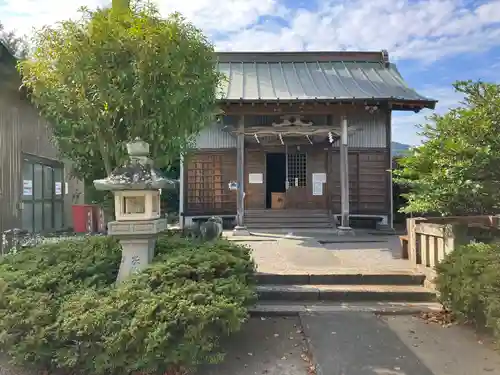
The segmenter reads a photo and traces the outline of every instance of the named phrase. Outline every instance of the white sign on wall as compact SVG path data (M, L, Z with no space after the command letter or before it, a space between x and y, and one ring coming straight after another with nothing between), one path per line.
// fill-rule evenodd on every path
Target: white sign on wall
M263 182L263 174L261 173L250 173L249 176L249 183L252 184L262 184Z
M315 196L319 196L323 195L323 183L319 182L315 182L314 184L313 182L313 195Z
M315 183L326 183L326 173L313 173L312 176L313 185Z

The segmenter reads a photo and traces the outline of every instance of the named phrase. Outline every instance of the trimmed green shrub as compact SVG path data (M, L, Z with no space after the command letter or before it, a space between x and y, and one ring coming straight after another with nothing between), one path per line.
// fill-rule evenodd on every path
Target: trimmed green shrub
M109 238L96 238L80 242L68 241L27 250L14 256L5 258L0 264L0 347L12 356L17 363L34 364L39 368L92 375L110 374L147 373L168 374L206 362L216 362L222 358L218 343L220 338L238 330L247 317L247 307L255 301L255 267L248 249L227 241L200 243L165 235L158 239L155 258L152 266L117 286L113 286L118 268L120 251L117 243ZM79 257L68 253L81 253Z
M495 335L500 339L500 243L487 244L475 243L459 247L449 254L445 258L436 268L438 275L436 282L443 305L449 309L462 320L474 323L478 325L492 328Z
M68 240L27 249L0 259L0 347L11 355L16 363L24 363L43 368L51 368L53 352L62 345L55 334L54 330L60 307L65 298L82 289L94 288L104 290L115 281L121 254L121 250L117 242L109 237L89 237L82 239Z

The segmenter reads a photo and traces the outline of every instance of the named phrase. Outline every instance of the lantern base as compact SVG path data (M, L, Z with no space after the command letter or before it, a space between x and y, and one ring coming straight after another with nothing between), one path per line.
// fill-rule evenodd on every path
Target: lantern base
M156 238L145 238L143 239L122 239L119 241L122 247L122 257L118 275L117 278L117 282L120 282L132 275L139 272L148 266L152 261L154 254L154 250L156 242Z
M122 247L122 259L117 279L118 282L122 281L131 275L140 271L146 267L151 263L154 256L154 251L157 235L167 229L167 223L166 219L156 219L152 220L122 221L113 221L108 224L108 234L117 237Z

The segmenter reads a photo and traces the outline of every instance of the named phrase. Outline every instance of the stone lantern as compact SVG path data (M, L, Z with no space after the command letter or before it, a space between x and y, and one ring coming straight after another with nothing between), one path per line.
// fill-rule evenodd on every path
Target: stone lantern
M160 172L153 167L152 161L148 158L149 152L149 144L138 139L126 145L130 159L124 166L116 168L108 177L98 180L94 180L94 185L97 190L112 192L114 196L115 210L115 221L108 222L108 234L117 237L122 247L122 258L117 281L122 281L132 274L141 270L151 263L154 253L155 244L158 233L167 229L167 219L161 218L160 207L160 189L175 188L175 181L163 177Z

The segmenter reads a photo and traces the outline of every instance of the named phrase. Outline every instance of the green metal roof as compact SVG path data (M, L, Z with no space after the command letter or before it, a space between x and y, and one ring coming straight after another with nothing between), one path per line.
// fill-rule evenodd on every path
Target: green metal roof
M317 100L391 100L421 102L432 109L437 101L421 95L407 85L394 64L389 63L387 53L383 52L268 52L257 53L237 52L218 53L218 70L228 77L222 88L223 95L221 99L232 101L270 101Z

